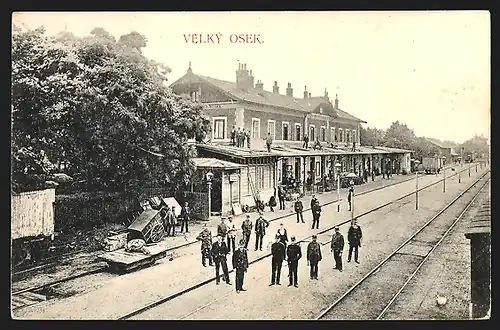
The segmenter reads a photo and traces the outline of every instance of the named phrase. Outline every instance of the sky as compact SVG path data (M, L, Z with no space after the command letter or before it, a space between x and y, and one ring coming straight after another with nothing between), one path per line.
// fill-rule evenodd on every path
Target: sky
M295 97L302 97L305 86L312 96L323 96L326 88L331 99L338 94L340 108L367 122L364 126L385 129L397 120L408 125L418 135L461 143L477 134L490 138L490 15L488 11L364 12L321 12L49 12L13 13L13 21L22 23L29 28L44 26L50 35L66 29L78 36L88 35L93 27L101 27L117 37L135 30L149 39L143 55L170 66L169 82L173 82L185 74L190 62L194 73L235 82L239 62L246 63L256 80L262 80L265 90L271 90L275 80L284 94L287 84L291 83ZM258 35L244 43L233 42L238 34ZM191 43L193 34L201 34L202 40L207 40L209 33L213 42Z

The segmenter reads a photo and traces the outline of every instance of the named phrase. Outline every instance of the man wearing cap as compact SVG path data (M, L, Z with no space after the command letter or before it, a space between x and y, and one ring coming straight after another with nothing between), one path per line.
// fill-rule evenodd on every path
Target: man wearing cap
M313 220L311 229L315 229L313 228L319 229L319 224L322 208L321 210L321 206L317 200L312 206Z
M298 262L302 255L300 245L296 244L295 236L291 236L291 244L287 248L286 254L288 263L289 273L289 285L287 286L292 286L292 282L297 289L298 285Z
M255 252L258 249L262 250L263 239L266 233L266 229L269 225L268 221L264 219L262 213L260 213L255 225L256 242L255 243Z
M237 294L241 291L247 291L243 287L244 277L244 273L247 272L248 267L249 263L248 262L247 250L244 246L245 242L243 239L239 241L238 249L235 250L232 259L232 265L235 270L235 282Z
M227 284L231 285L228 273L227 262L227 256L228 250L225 242L223 241L222 236L218 235L217 237L217 241L213 243L211 253L213 259L215 263L216 277L216 284L218 285L220 282L220 267L222 267L223 273L223 280L225 280Z
M312 241L308 244L307 251L307 262L309 266L310 264L310 279L313 279L318 280L318 267L319 261L322 261L321 247L319 243L317 241L317 237L318 236L314 235L312 237Z
M226 237L228 232L228 227L225 223L225 217L221 217L220 222L217 227L217 235L219 235L221 236L224 241ZM228 248L229 250L229 245Z
M349 252L348 257L348 263L349 261L350 263L353 250L354 250L354 252L355 262L359 264L358 257L358 248L361 247L362 233L360 226L357 225L357 220L354 220L348 231Z
M294 205L294 209L297 215L297 223L299 223L299 216L302 223L305 223L303 217L303 204L300 198L301 197L297 197L296 201Z
M275 284L280 285L280 279L282 264L285 257L285 248L284 244L280 240L280 236L276 234L275 238L275 242L271 245L272 263L272 274L270 286L275 285Z
M166 210L166 214L164 219L166 231L166 235L169 236L175 236L175 226L176 222L175 220L175 216L169 206L167 205L165 209Z
M232 220L232 218L230 215L228 218L229 222L227 226L228 229L227 234L227 240L228 250L234 252L236 249L236 230L235 225Z
M203 231L198 235L196 239L201 241L201 245L202 263L203 266L206 267L206 259L208 258L210 267L214 265L213 264L211 253L212 241L212 236L211 232L208 228L206 223L204 223L203 227L204 227Z
M242 229L243 234L243 238L245 242L245 248L248 248L248 245L251 234L252 229L253 225L250 219L250 215L248 214L247 213L246 218L243 222L241 227Z
M344 246L344 238L342 234L340 232L338 227L335 227L335 231L332 237L331 246L331 250L333 253L334 258L335 262L335 269L338 269L341 273L343 268L342 265L342 254Z

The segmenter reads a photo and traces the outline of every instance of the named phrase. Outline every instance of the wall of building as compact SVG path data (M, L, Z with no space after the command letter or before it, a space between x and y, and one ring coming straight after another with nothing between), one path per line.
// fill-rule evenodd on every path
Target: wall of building
M288 122L288 140L295 140L295 123L300 123L303 127L303 117L297 115L291 114L288 115L277 112L270 112L273 110L271 109L265 112L251 109L245 108L244 114L245 130L252 129L252 118L256 118L260 119L260 138L264 138L267 137L268 127L268 120L274 120L275 130L275 140L278 141L283 139L283 122Z

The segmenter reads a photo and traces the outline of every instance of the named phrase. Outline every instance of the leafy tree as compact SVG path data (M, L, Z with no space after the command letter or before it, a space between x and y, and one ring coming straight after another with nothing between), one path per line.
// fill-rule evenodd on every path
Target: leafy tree
M360 141L361 145L372 146L379 146L384 144L384 139L385 131L380 129L367 127L366 129L361 126L360 133Z
M405 148L409 149L411 148L416 137L414 133L406 124L400 123L397 121L392 123L390 127L386 131L384 137L384 141L385 141L384 145L388 147L401 148Z
M13 150L14 156L22 150L28 150L40 163L44 156L56 163L63 161L68 164L68 173L80 180L87 180L89 188L100 189L104 188L119 189L168 183L173 190L189 180L194 168L190 160L195 154L195 150L187 143L189 138L201 140L209 128L209 121L201 112L203 107L174 94L164 85L169 68L145 58L139 51L146 46L147 39L136 32L121 37L117 43L103 28L95 28L89 37L79 38L72 35L62 34L52 37L45 36L43 29L15 33L13 39L12 58ZM26 190L29 185L26 177L47 174L38 166L27 166L21 162L22 157L12 157L18 164L13 167L13 177L18 189L24 185Z
M485 155L489 155L490 151L490 145L489 147L488 142L487 138L482 135L481 136L475 135L474 137L463 142L459 147L459 152L463 147L464 157L465 157L470 154L474 154L477 156Z

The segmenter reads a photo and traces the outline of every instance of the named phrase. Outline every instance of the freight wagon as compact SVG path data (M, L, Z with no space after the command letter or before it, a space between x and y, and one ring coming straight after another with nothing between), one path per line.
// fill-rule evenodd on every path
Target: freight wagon
M42 259L44 251L46 251L50 243L54 238L54 214L53 205L55 201L55 188L21 193L11 195L11 235L12 257L12 266L14 267L26 261L33 262Z
M443 166L443 161L440 157L434 158L432 157L422 158L422 167L424 171L428 174L440 173L440 171Z

